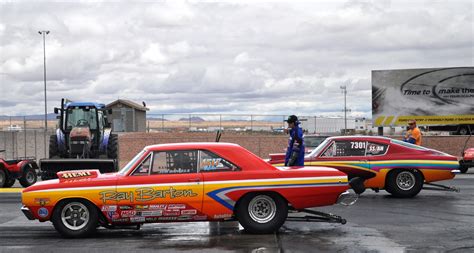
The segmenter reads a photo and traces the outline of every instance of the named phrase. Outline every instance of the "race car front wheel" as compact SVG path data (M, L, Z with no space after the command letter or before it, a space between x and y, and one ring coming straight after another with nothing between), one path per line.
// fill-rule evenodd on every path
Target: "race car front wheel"
M286 219L288 214L288 205L285 199L283 199L280 195L273 193L256 193L254 194L246 194L239 202L236 212L236 216L240 224L244 227L247 232L257 234L272 233L277 231L282 226Z
M421 173L417 170L395 170L390 172L387 176L386 186L386 190L394 196L402 198L408 198L416 196L421 190L423 186L423 177Z
M54 209L52 217L52 221L55 228L62 236L69 238L76 238L89 236L95 232L98 224L98 213L96 207L89 202L84 200L67 200L58 204L58 206Z

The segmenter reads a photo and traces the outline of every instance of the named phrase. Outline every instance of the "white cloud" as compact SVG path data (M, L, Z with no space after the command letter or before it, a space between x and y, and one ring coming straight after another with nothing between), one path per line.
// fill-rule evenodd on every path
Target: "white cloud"
M342 96L339 86L345 84L348 88L348 103L353 115L371 116L371 70L376 69L460 66L474 65L474 41L472 1L394 1L327 1L323 2L301 1L258 1L190 2L186 1L146 2L55 3L51 2L13 2L0 4L0 82L3 96L9 99L0 100L1 114L21 115L42 112L43 62L42 37L36 32L46 29L52 31L46 38L48 93L50 109L57 105L61 97L82 100L109 102L119 97L140 101L145 100L154 113L179 112L222 112L275 114L342 115Z
M156 43L151 43L145 51L143 51L141 55L141 59L147 64L163 64L167 62L168 58L162 51L160 44Z

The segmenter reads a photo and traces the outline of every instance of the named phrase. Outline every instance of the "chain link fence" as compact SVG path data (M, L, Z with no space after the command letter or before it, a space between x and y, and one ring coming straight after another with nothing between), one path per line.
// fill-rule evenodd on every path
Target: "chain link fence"
M146 120L146 132L152 133L157 132L166 132L176 133L180 132L203 133L212 133L219 130L228 132L237 133L249 132L250 133L262 133L276 135L282 134L286 124L283 120L287 119L288 115L230 114L148 114ZM48 120L48 130L44 131L44 118L33 116L12 116L0 118L0 150L5 150L5 153L0 153L0 157L10 159L20 157L28 157L33 156L39 159L48 157L49 136L55 133L57 126L57 120L52 119ZM299 116L301 120L301 125L307 134L340 134L346 125L348 129L360 130L367 129L369 120L349 118L333 117Z

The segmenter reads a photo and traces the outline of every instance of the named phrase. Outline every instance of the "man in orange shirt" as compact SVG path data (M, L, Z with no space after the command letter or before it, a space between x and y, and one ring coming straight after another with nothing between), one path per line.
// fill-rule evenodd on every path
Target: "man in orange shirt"
M414 144L422 146L421 145L422 141L422 137L420 129L416 126L416 121L414 120L410 120L409 119L408 124L411 134L411 139L412 137L415 141Z

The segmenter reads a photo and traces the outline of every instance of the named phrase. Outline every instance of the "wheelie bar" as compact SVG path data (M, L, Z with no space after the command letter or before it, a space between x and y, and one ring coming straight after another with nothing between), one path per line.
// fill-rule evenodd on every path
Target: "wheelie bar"
M423 187L423 189L428 190L448 191L456 192L460 192L460 189L456 187L451 186L447 186L433 183L424 183L425 185L434 186L432 187Z
M336 223L345 224L347 223L346 219L345 219L340 216L329 213L328 213L317 211L307 209L303 209L298 211L301 212L307 213L312 215L300 216L288 216L287 221L296 221L315 222L323 222Z

